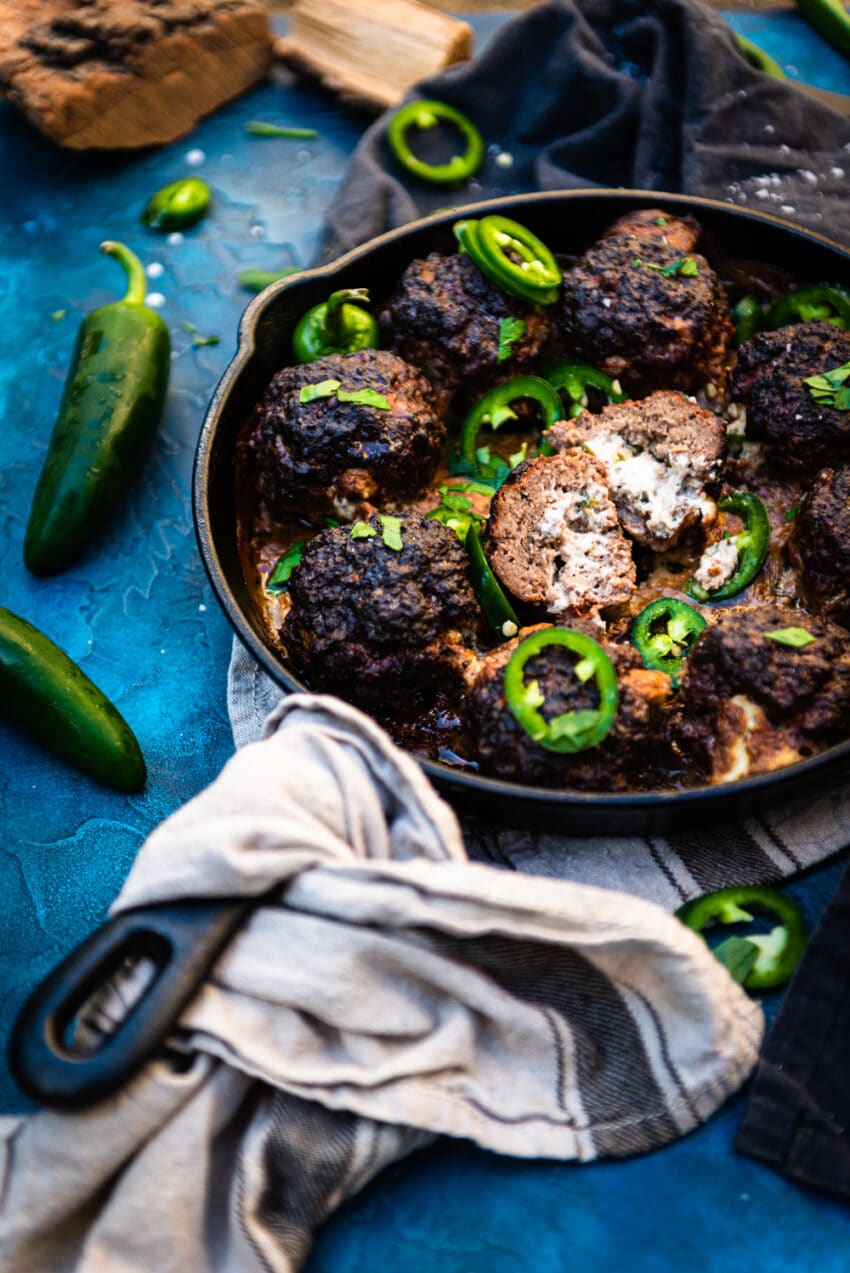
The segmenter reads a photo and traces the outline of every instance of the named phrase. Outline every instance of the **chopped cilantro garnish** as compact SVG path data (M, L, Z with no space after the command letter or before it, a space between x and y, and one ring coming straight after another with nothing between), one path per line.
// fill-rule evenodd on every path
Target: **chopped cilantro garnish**
M765 637L779 644L798 649L803 648L817 640L810 632L803 628L794 626L776 629L764 633Z
M337 393L337 400L341 403L347 402L356 405L364 405L383 410L390 410L390 405L386 398L373 389L369 388L352 391L348 391L338 388Z
M402 518L387 515L379 514L379 519L383 541L386 546L394 551L401 551L403 547L401 534Z
M501 363L511 356L513 345L522 338L526 331L527 325L525 321L511 317L500 319L498 334L498 341L497 362Z
M324 381L303 386L300 391L299 398L300 403L308 403L315 400L329 398L335 395L341 384L340 380L328 379Z
M494 493L492 488L482 483L468 482L461 485L450 486L444 485L438 488L441 497L439 505L426 514L427 518L437 520L454 531L462 542L466 541L470 526L474 525L476 529L486 520L484 516L475 512L472 507L472 502L467 492L476 492L490 495Z
M647 268L659 272L663 277L668 278L678 275L685 277L697 277L699 272L696 260L692 257L685 257L662 266L655 263L647 263Z
M331 528L338 528L340 524L339 520L331 517L325 517L324 521L326 527Z
M791 508L785 515L784 521L788 522L792 521L797 517L802 505L802 501L800 501Z
M356 522L351 526L350 533L350 537L354 540L370 538L377 536L377 531L366 522L361 520Z
M830 406L843 411L850 410L850 372L850 361L841 366L826 372L804 378L803 382L807 387L812 398L818 404Z
M655 218L654 223L657 226L662 227L667 225L667 218L663 216L658 216L660 217Z
M266 591L273 593L283 592L288 589L290 576L301 560L306 540L302 539L294 543L288 551L280 557L266 581Z
M56 322L60 321L66 317L67 311L66 309L58 309L53 311L50 316L53 321Z

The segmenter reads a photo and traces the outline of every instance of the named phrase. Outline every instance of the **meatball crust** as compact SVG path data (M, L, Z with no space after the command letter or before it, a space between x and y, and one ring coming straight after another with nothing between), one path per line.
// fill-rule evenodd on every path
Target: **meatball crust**
M337 504L367 499L378 501L419 493L434 477L446 438L445 420L435 391L420 371L388 351L365 349L352 354L327 356L305 365L282 369L275 375L257 407L255 423L244 444L243 459L255 471L255 489L272 513L291 514L296 508L314 515ZM374 390L388 401L390 409L339 401L335 393L306 402L299 400L303 387L337 379L342 391Z
M787 765L845 735L850 707L850 650L847 631L828 620L811 618L800 611L776 604L756 607L729 607L718 611L701 634L686 661L680 684L681 704L675 732L683 748L714 781L727 781ZM764 634L790 627L803 627L815 640L799 649L771 640Z
M557 422L547 432L548 441L559 451L580 446L605 464L607 480L623 529L633 540L657 552L673 546L684 530L700 520L710 522L716 515L716 505L707 495L705 486L720 479L725 451L725 427L717 416L675 391L657 391L645 399L606 406L597 415L585 410L576 418Z
M850 332L825 321L799 324L762 333L740 347L731 385L733 397L747 404L747 437L766 441L771 463L783 472L814 473L827 464L850 458L850 413L814 401L804 379L834 369L850 361Z
M529 305L503 292L464 254L444 255L434 252L423 260L414 260L404 272L397 289L379 319L389 342L404 357L451 393L462 384L472 397L487 381L519 374L537 359L550 333L550 321L544 308ZM525 329L511 345L509 356L498 362L500 322L511 317L525 322Z
M658 241L673 248L680 254L691 254L696 247L700 234L700 226L692 216L686 216L681 218L665 214L660 208L636 210L621 217L604 233L604 239L630 234Z
M638 652L628 645L604 646L618 673L619 703L616 719L607 737L597 747L573 754L556 753L541 746L520 726L507 705L503 684L504 671L510 658L523 637L505 643L481 661L478 674L470 690L468 716L470 741L482 772L504 779L557 787L566 786L615 791L634 786L653 762L662 762L666 753L664 707L672 691L670 680L663 672L644 670ZM524 680L536 680L547 702L541 712L548 719L558 714L595 708L598 701L593 681L582 683L571 672L572 660L562 647L549 647L527 662Z
M569 357L585 359L619 381L626 391L637 398L661 387L691 393L711 382L721 388L725 382L727 357L733 338L727 296L705 257L689 253L697 268L696 276L662 272L683 259L683 251L663 233L659 238L644 231L610 234L588 250L564 276L562 295L555 317L560 342Z
M323 530L308 543L290 581L291 605L280 632L293 664L315 688L341 694L347 700L365 704L408 706L417 695L423 698L459 678L465 647L476 638L482 616L467 576L467 556L455 533L435 520L411 512L401 521L402 550L393 550L384 542L379 514L368 520L373 536L354 538L349 526Z
M492 502L484 543L493 571L506 588L521 601L541 607L549 614L585 614L626 601L635 588L636 574L629 543L622 534L601 462L579 450L538 458L519 464L499 489Z
M790 548L792 559L799 572L807 601L814 611L850 627L850 470L826 468L820 472L803 501L795 521Z

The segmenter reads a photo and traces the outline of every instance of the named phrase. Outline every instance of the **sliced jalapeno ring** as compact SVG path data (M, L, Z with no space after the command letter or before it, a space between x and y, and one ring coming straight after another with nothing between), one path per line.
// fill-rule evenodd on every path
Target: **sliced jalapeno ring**
M771 330L802 322L827 320L845 329L850 329L850 296L842 289L828 284L795 289L777 298L768 306L765 316L765 326Z
M377 321L361 305L370 303L368 289L342 289L331 294L328 300L309 309L297 322L292 339L293 353L299 363L306 364L328 355L353 353L364 348L378 348L380 337Z
M484 143L481 134L472 122L458 110L443 102L432 100L410 102L398 109L390 119L387 131L387 140L394 155L405 170L425 181L437 184L458 184L473 176L481 166L484 156ZM460 133L464 142L464 150L443 164L429 164L414 154L406 139L410 129L428 130L442 122L453 125Z
M573 754L597 746L608 734L614 722L618 706L618 690L616 670L602 647L589 636L568 628L553 627L536 632L524 639L513 653L504 673L504 688L508 708L522 728L540 745L549 750L566 754ZM577 710L559 714L547 720L539 709L546 704L536 681L525 682L524 670L528 662L549 646L561 646L579 655L573 671L582 682L594 678L600 701L595 709Z
M717 505L719 511L734 513L744 520L744 529L732 538L738 551L738 565L733 575L721 587L709 591L694 579L690 579L686 590L690 596L701 602L713 602L725 600L735 596L753 581L761 568L767 553L770 537L770 526L767 511L762 501L751 492L739 491L722 498Z
M478 438L483 425L489 425L495 432L508 420L517 419L511 404L521 399L528 399L537 406L545 429L563 417L563 409L557 392L542 377L522 376L496 386L485 394L469 412L462 427L460 438L460 450L465 463L485 480L498 481L503 479L511 469L503 462L494 462L478 448Z
M453 228L461 246L480 269L505 292L531 304L551 304L557 299L562 273L553 255L546 245L528 229L515 221L496 215L489 215L479 220L467 219L457 222Z
M164 231L177 230L190 227L207 214L211 200L211 190L208 184L200 178L190 177L173 182L158 190L149 200L142 213L142 221L151 228Z
M678 677L686 658L707 623L702 615L685 603L673 598L663 597L649 604L637 616L632 626L631 641L640 654L645 668L662 671L671 677L674 687L678 685Z
M733 957L740 964L741 944L745 943L755 949L742 967L747 973L740 978L745 990L771 989L788 981L796 968L808 938L806 921L800 909L789 897L773 889L760 886L735 886L725 888L688 902L676 912L678 919L705 938L705 931L714 925L751 924L759 914L780 921L768 934L745 932L741 937L729 938L713 951L731 970Z
M518 617L489 564L480 541L476 527L471 523L464 539L470 562L470 580L482 610L491 626L505 636L516 635L520 625Z
M565 394L569 401L567 413L570 418L576 418L588 405L588 388L598 390L605 398L608 405L626 402L626 397L618 383L601 371L587 363L575 361L566 361L552 364L543 370L542 377L556 390Z

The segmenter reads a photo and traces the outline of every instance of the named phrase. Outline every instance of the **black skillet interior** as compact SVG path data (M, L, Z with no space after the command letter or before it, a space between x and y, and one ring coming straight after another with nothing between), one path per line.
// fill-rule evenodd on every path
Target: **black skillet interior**
M233 462L238 431L275 372L291 361L290 339L299 315L339 287L368 286L374 299L387 294L409 261L435 250L451 252L456 246L451 226L459 214L449 212L410 224L359 247L332 264L274 284L248 306L240 325L240 346L212 399L199 441L194 472L194 514L201 555L217 597L240 640L285 692L306 688L281 661L252 606L238 556ZM704 787L669 793L604 794L543 789L492 779L423 759L422 768L457 808L508 825L558 830L573 835L653 834L695 824L733 819L804 794L850 770L850 740L783 770L717 787ZM673 214L691 212L700 221L710 246L731 257L779 266L801 281L850 283L850 250L771 217L710 200L629 190L582 190L527 195L463 206L464 216L500 211L531 227L553 250L574 254L587 248L618 216L640 207L658 207Z

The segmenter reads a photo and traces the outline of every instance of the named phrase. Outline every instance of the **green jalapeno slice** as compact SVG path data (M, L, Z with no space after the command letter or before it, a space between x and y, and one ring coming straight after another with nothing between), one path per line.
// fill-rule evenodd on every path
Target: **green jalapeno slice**
M828 285L821 285L795 289L777 298L768 306L765 316L765 326L771 330L802 322L827 320L842 328L850 329L850 296L840 288Z
M482 272L507 293L531 304L551 304L557 299L562 273L552 253L541 240L528 229L515 221L495 214L479 219L465 219L455 223L453 229L461 247Z
M483 425L489 425L495 432L508 420L517 420L511 404L521 399L528 399L537 406L545 429L563 417L562 403L555 389L540 377L522 376L496 386L485 394L469 412L463 424L460 437L460 449L464 462L484 479L499 482L511 469L505 462L491 459L487 448L478 448L478 438Z
M142 220L148 227L159 230L177 230L190 227L206 215L211 201L211 191L209 185L200 178L193 177L179 180L164 186L152 196L143 210Z
M820 34L822 38L845 57L850 58L850 17L842 0L796 0L796 5L805 20Z
M713 949L713 953L725 964L747 990L765 990L781 985L790 979L800 959L808 937L806 921L799 907L788 897L773 889L760 886L735 886L725 888L688 902L676 912L678 919L705 938L705 930L714 925L751 924L757 916L762 915L780 922L770 933L762 934L749 932L729 938Z
M425 181L437 184L459 184L474 175L480 167L484 156L484 143L480 132L466 116L446 103L434 100L413 101L398 109L390 119L387 131L387 139L393 154L405 170ZM452 124L460 133L464 142L464 150L443 164L432 165L416 156L408 145L407 136L410 129L428 130L442 122Z
M767 511L762 501L751 492L739 491L722 498L717 505L719 511L734 513L744 520L744 530L731 537L738 551L738 565L733 575L720 587L714 590L707 590L693 578L687 585L688 594L702 603L726 600L735 596L752 582L761 568L767 553L770 537L770 527Z
M765 324L765 312L763 307L756 296L749 294L741 298L731 310L731 316L736 332L737 341L739 345L753 338L762 328Z
M515 635L519 629L520 623L516 613L498 581L486 557L475 526L470 524L465 537L465 542L470 562L470 580L482 610L491 626L507 637Z
M294 330L292 344L294 355L299 363L306 364L328 355L352 353L362 349L379 347L380 339L377 321L361 305L369 303L369 291L362 289L342 289L331 294L328 300L308 310L299 320Z
M508 708L523 729L544 748L560 753L572 754L595 747L607 736L614 722L618 706L618 689L616 672L608 656L599 644L587 635L568 628L553 627L536 632L524 639L513 653L504 673L504 687ZM539 709L546 704L536 680L525 682L524 671L527 663L544 649L551 646L561 646L578 655L573 671L580 681L595 680L600 702L596 708L566 712L547 720Z
M575 361L566 361L553 364L544 369L542 376L550 385L569 399L567 413L570 418L576 418L583 410L588 408L589 401L587 392L589 388L597 391L603 395L608 405L625 402L626 398L618 383L601 371L587 363Z
M662 671L669 675L674 686L678 686L678 677L686 658L707 623L702 615L685 603L674 598L662 597L646 606L637 616L632 626L631 641L640 654L645 668Z
M733 32L735 41L740 51L751 66L776 79L784 80L788 78L780 64L763 49L747 37L737 33Z

